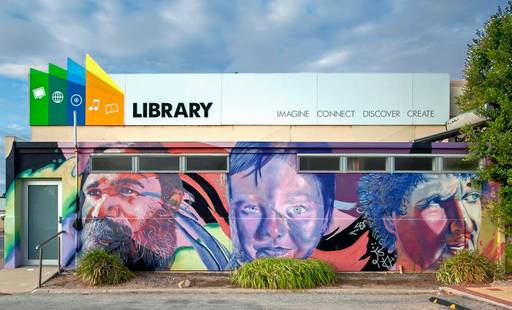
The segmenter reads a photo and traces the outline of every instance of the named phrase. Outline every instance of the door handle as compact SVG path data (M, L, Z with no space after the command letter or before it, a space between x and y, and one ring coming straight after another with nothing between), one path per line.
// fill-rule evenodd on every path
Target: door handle
M61 224L62 224L63 221L62 216L59 216L58 223Z

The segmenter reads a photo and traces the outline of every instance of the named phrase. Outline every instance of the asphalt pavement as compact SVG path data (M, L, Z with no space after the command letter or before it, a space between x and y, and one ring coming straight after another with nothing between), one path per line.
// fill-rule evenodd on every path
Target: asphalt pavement
M36 309L40 310L49 309L107 309L111 310L120 309L244 309L313 309L317 310L328 309L391 309L395 310L404 309L436 309L440 310L449 308L431 303L428 298L437 295L427 294L349 294L300 292L294 293L267 292L261 293L230 293L226 292L205 294L187 293L185 288L182 294L93 294L89 295L77 294L28 294L6 295L0 296L0 309ZM500 309L500 308L484 303L457 296L439 296L471 309Z

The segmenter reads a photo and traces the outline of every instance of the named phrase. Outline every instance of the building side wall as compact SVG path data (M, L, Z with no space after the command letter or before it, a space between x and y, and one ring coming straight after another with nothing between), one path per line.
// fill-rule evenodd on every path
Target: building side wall
M379 153L396 154L417 153L411 143L265 143L148 143L128 144L81 143L78 150L78 181L75 175L75 150L70 143L16 143L9 155L12 179L8 180L5 267L10 268L22 265L25 251L22 242L24 237L22 192L24 180L49 179L62 181L63 246L62 260L67 268L75 268L77 257L88 250L99 247L118 253L131 268L147 270L159 269L186 270L227 270L258 257L279 256L302 258L312 257L327 261L339 271L399 270L400 266L406 271L435 270L441 261L463 248L476 249L495 260L503 256L503 239L486 214L485 207L497 189L495 183L476 188L473 173L298 173L297 156L301 154ZM106 172L91 172L89 162L92 154L97 152L131 155L154 153L175 155L197 153L225 154L229 156L229 173L182 172L178 173ZM423 146L419 150L428 155L465 154L464 144L445 143Z
M216 141L271 141L294 142L308 141L339 142L406 142L429 135L445 131L445 126L89 126L77 128L78 141L121 141L125 142L160 141L203 141L207 142ZM32 141L73 141L74 137L73 128L68 126L32 126Z

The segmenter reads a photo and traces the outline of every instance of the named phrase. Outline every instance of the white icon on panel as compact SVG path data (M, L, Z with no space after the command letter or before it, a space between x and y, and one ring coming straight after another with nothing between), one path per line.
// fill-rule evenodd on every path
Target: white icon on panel
M57 91L53 92L52 96L52 100L53 102L59 104L57 103L61 103L64 99L64 96L62 92L60 91Z
M39 87L32 90L33 96L36 99L41 99L45 97L46 95L46 93L44 87Z
M80 106L82 102L82 98L79 94L75 94L71 96L70 101L73 106Z
M119 111L117 103L111 103L113 104L108 104L105 106L105 110L106 114L109 114L118 113Z
M88 110L91 111L98 111L99 109L100 99L93 99L93 103L92 106L88 107Z

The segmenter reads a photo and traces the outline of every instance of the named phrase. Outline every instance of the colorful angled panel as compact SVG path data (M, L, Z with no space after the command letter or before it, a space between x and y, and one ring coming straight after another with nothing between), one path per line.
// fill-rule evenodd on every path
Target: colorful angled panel
M87 100L86 119L86 125L124 125L124 95L120 88L115 83L88 54L86 60L86 96Z
M76 124L80 126L87 125L124 125L124 94L121 89L89 55L86 55L85 68L69 58L67 62L67 70L49 63L48 74L34 69L30 69L30 126L61 125L73 125L73 117L76 112Z
M68 72L67 91L68 95L67 106L67 125L73 125L73 113L76 112L77 120L77 125L81 126L85 125L85 69L77 63L72 60L68 58Z
M49 71L49 125L66 125L66 116L67 74L66 70L57 66L53 64L49 64L48 73Z
M34 69L30 69L30 91L29 95L30 101L30 126L39 125L48 125L48 74L44 72Z

